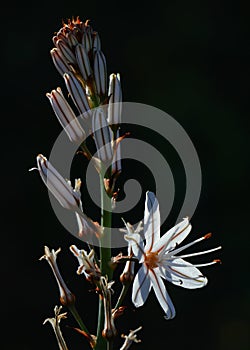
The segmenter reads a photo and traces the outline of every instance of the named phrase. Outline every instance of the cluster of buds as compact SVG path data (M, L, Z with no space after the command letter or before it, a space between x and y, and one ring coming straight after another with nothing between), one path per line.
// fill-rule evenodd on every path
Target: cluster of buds
M61 88L59 87L46 94L50 102L56 116L71 141L82 147L84 153L90 160L93 156L87 148L85 141L86 137L85 128L91 131L97 151L97 157L93 157L97 170L100 172L109 168L105 176L105 188L110 196L114 196L114 187L115 181L121 171L121 157L120 142L122 139L119 134L119 126L121 122L122 104L122 93L119 73L115 74L110 74L108 79L106 60L104 53L101 50L101 44L99 35L91 26L87 20L84 24L78 17L76 19L68 20L53 38L54 48L50 51L53 62L56 68L64 80L71 102L64 96ZM75 112L71 106L70 102L74 104Z

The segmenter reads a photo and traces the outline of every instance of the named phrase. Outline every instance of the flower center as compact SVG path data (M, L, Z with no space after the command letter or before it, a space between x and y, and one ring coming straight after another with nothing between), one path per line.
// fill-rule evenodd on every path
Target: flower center
M145 258L145 263L148 267L148 268L152 269L158 267L158 263L159 259L158 252L147 252Z

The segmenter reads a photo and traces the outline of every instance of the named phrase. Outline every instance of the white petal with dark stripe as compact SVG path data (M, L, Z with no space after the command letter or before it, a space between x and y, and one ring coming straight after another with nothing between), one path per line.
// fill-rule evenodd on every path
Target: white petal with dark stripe
M151 280L149 276L149 271L144 264L143 264L135 277L133 284L132 296L132 300L135 306L138 307L142 306L145 302L146 301L148 296L151 289Z
M184 288L191 289L201 288L205 286L208 281L206 277L202 275L199 269L198 269L192 264L180 258L176 258L166 263L163 270L165 274L164 275L166 279L170 281L174 284L180 286Z
M178 244L179 244L187 237L190 232L192 227L190 223L189 224L189 219L190 218L186 217L179 223L165 233L155 245L154 248L156 251L165 249L165 248L169 250L173 248Z
M146 196L144 215L144 235L146 240L145 251L150 251L160 239L160 217L159 204L153 192L151 192L147 191Z
M160 275L157 274L155 270L150 270L149 272L152 285L156 296L162 308L166 314L166 319L171 319L175 317L175 309L170 297L160 276Z

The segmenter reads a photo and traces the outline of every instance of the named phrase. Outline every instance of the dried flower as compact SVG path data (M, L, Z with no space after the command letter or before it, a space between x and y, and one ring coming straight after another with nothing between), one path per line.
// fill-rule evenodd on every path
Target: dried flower
M78 260L79 264L79 266L77 270L77 274L81 274L83 273L88 281L94 282L99 281L101 274L100 270L95 260L95 253L93 249L89 252L89 254L83 249L79 250L75 245L70 245L70 250Z
M127 260L124 269L121 275L120 276L120 280L124 286L131 283L134 277L134 268L135 262L131 260ZM123 220L125 225L126 229L120 229L121 232L126 232L129 237L136 237L138 241L139 239L140 241L140 235L139 233L143 230L142 223L141 221L135 229L130 223ZM134 244L133 240L128 240L128 249L127 253L129 257L134 257L133 252L132 245Z
M111 301L111 294L113 293L112 286L114 283L114 281L108 282L107 278L103 276L101 276L100 283L101 287L101 291L103 299L104 307L104 328L102 332L102 336L108 340L112 339L117 335L117 331L114 324Z
M60 350L68 350L66 343L61 332L60 325L61 320L67 318L67 313L62 313L60 314L62 306L58 307L59 306L55 306L54 310L55 316L54 318L48 318L42 323L44 324L48 322L52 325L58 344Z
M142 341L138 339L137 338L136 332L137 332L143 328L141 327L140 327L135 330L130 330L130 333L127 335L122 334L121 337L126 339L125 340L123 346L119 349L122 350L126 350L131 346L133 342L138 343Z
M56 260L57 256L61 249L56 250L56 252L53 248L50 252L50 250L46 245L44 248L45 253L39 260L45 259L49 264L52 270L57 282L59 288L60 296L60 302L65 306L70 307L70 306L75 304L75 297L73 293L69 290L64 281L59 270Z

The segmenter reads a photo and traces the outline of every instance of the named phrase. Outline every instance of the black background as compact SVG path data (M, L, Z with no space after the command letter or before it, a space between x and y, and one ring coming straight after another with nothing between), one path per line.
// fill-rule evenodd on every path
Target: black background
M249 69L250 47L249 8L241 1L218 2L202 1L173 1L144 3L83 1L72 2L6 3L2 9L2 103L2 250L2 276L1 280L2 302L1 318L4 324L4 333L1 343L1 349L58 349L50 325L42 325L45 318L53 316L53 308L58 302L57 287L47 263L38 260L43 253L43 245L62 250L58 259L65 280L77 297L79 309L91 331L95 331L96 295L88 292L89 286L75 272L78 265L67 248L74 243L79 246L79 241L66 231L57 219L50 205L46 191L37 173L31 173L27 170L35 165L35 158L38 153L48 155L55 139L62 129L53 114L45 94L63 83L52 63L49 52L53 46L51 39L54 32L60 29L62 20L79 15L82 20L91 19L92 25L100 34L109 72L121 72L124 101L139 102L154 106L167 112L182 125L192 140L199 155L203 176L203 183L200 201L192 220L194 230L191 239L200 233L213 232L213 237L202 249L222 244L223 250L214 256L221 258L223 264L202 269L209 279L209 284L201 290L190 291L167 285L178 314L174 320L165 321L153 293L143 308L136 310L128 299L128 309L118 323L119 332L126 332L142 324L143 328L138 335L143 343L132 346L137 349L170 348L229 350L246 350L250 348L249 333L249 175ZM69 349L87 349L87 343L80 335L65 325L76 326L70 316L61 326ZM164 225L166 229L174 223L174 216Z

